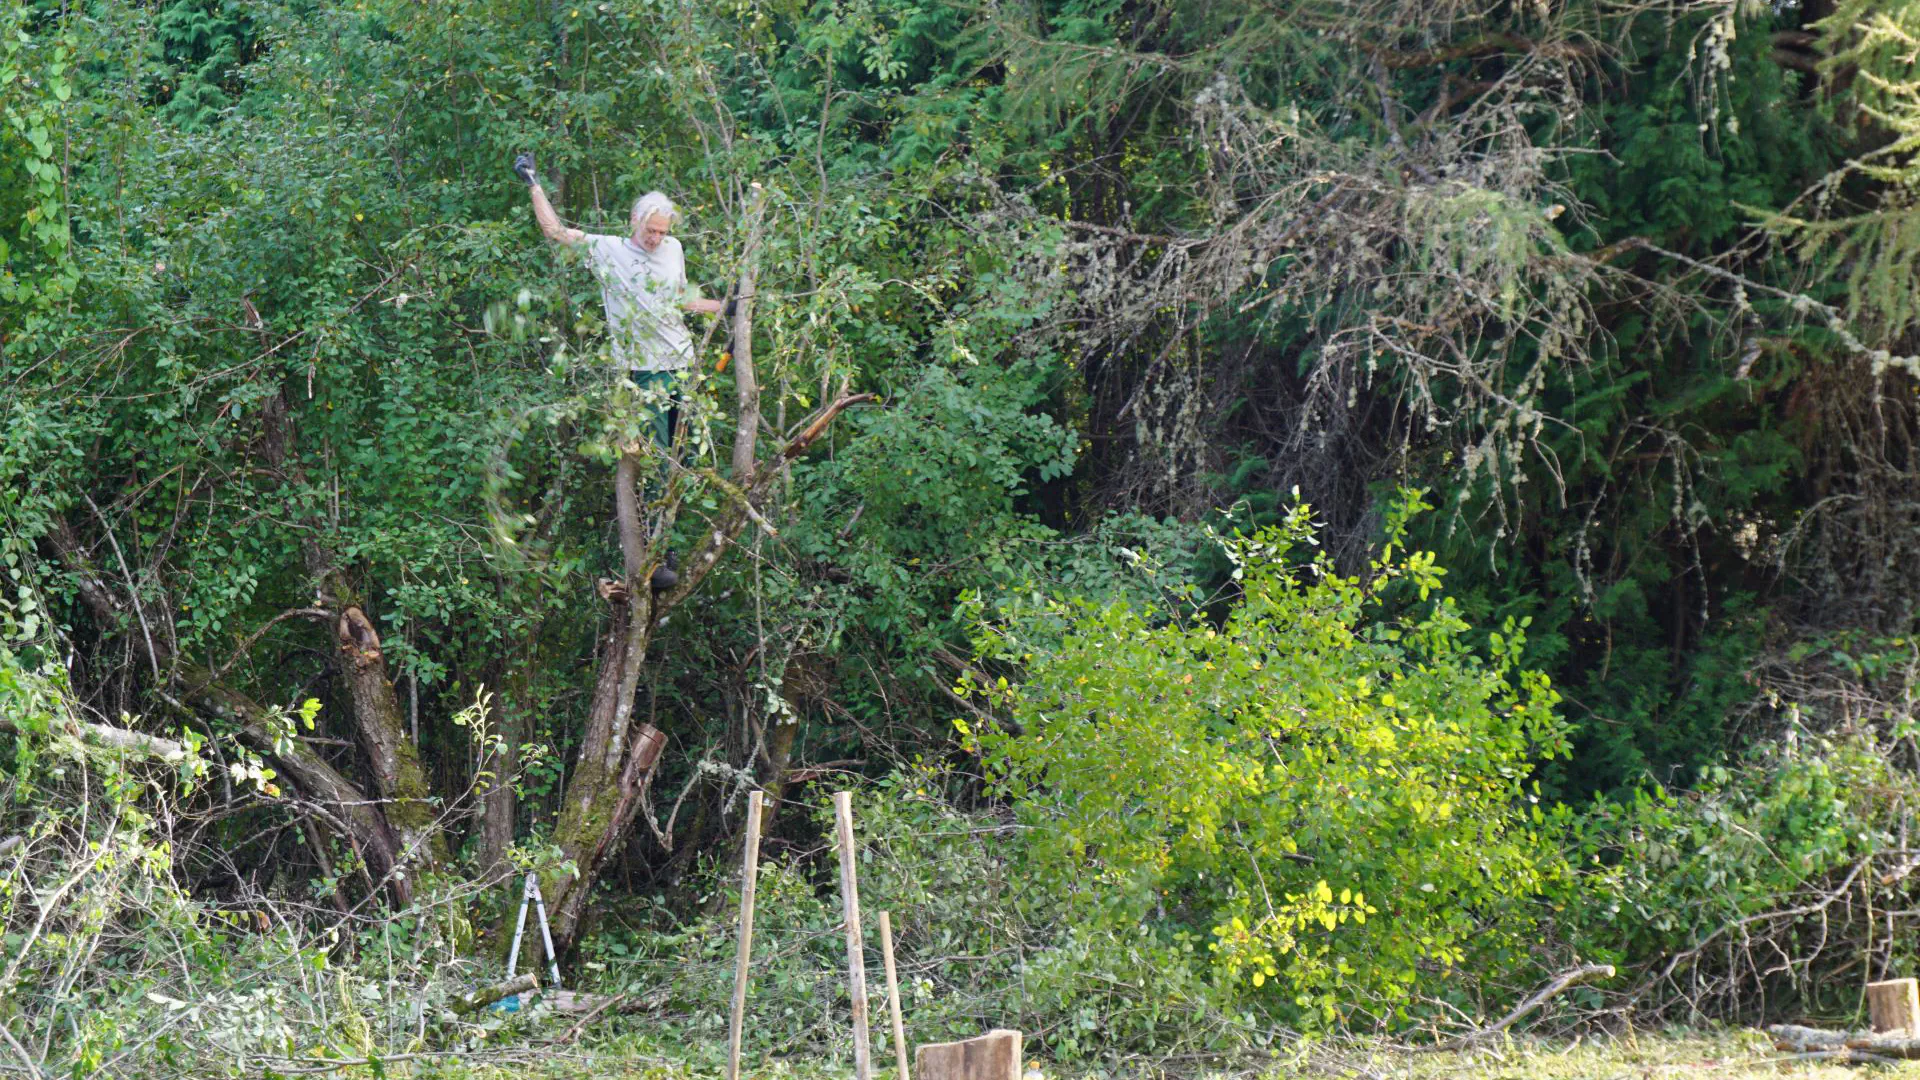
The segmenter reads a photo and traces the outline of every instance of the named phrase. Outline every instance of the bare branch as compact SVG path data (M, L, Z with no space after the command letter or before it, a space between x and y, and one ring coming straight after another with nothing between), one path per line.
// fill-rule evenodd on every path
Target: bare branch
M738 413L732 460L733 475L742 484L750 482L756 463L756 446L761 413L759 388L753 353L751 309L756 288L757 262L761 242L767 191L756 182L751 186L747 211L747 235L740 266L732 330L732 346Z
M69 731L83 742L100 748L137 754L156 758L169 763L177 763L185 760L191 755L185 745L177 741L109 725L68 719ZM0 714L0 730L17 731L17 726L11 718Z
M214 670L211 677L216 680L223 678L233 665L246 655L252 646L272 627L286 620L294 618L305 618L328 620L333 618L334 613L324 608L295 608L280 613L263 624L241 641L227 661Z
M1451 1048L1464 1047L1505 1031L1521 1019L1535 1011L1566 989L1579 983L1597 978L1612 978L1616 972L1612 964L1589 964L1561 972L1493 1025L1466 1034L1441 1045Z

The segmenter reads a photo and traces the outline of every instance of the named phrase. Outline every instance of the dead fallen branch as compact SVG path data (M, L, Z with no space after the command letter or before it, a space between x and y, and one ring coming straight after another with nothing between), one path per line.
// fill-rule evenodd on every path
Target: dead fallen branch
M1523 1001L1508 1014L1492 1025L1459 1036L1441 1045L1446 1049L1462 1048L1505 1031L1520 1020L1533 1012L1570 987L1594 978L1612 978L1615 974L1615 967L1605 964L1588 964L1562 972Z
M1824 1060L1847 1062L1864 1062L1920 1059L1920 1039L1903 1033L1880 1035L1869 1032L1828 1030L1794 1025L1774 1025L1766 1029L1776 1049L1788 1054L1787 1061Z
M1894 1063L1897 1059L1851 1049L1813 1051L1788 1055L1778 1060L1791 1063L1804 1062L1828 1062L1840 1064L1881 1064Z
M389 1055L344 1059L331 1059L315 1057L272 1057L265 1059L283 1063L269 1070L264 1070L254 1075L271 1076L321 1075L350 1069L381 1068L405 1062L451 1061L495 1064L516 1063L532 1065L536 1056L524 1050L507 1050L477 1050L414 1051ZM539 1060L546 1061L547 1057L544 1053Z
M619 994L607 998L589 1011L559 1037L558 1042L563 1043L571 1042L580 1035L588 1024L603 1013L625 1001L629 994Z
M1920 1038L1879 1036L1867 1036L1846 1039L1846 1049L1864 1052L1887 1058L1908 1059L1920 1058Z
M1806 1052L1841 1049L1845 1047L1849 1040L1863 1034L1856 1032L1844 1032L1793 1025L1774 1025L1766 1029L1777 1050L1793 1052Z
M124 728L72 720L66 727L83 742L94 747L156 758L168 763L178 763L190 756L187 747L179 742ZM0 730L17 730L11 720L0 718Z

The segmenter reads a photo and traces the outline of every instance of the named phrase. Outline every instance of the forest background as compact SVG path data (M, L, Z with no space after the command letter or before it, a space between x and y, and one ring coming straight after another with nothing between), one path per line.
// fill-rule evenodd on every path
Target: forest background
M753 1045L791 1055L837 1052L845 1038L825 793L858 792L869 908L894 911L916 1039L1011 1023L1059 1060L1222 1060L1333 1030L1438 1038L1484 1023L1559 970L1613 964L1549 1011L1554 1024L1855 1017L1865 981L1912 970L1920 450L1916 393L1920 4L1730 0L1043 0L972 5L932 0L31 1L0 12L0 737L10 748L1 850L6 1066L76 1075L262 1071L512 1041L535 1019L455 1016L453 995L498 970L522 872L541 876L569 981L642 1000L673 1039L706 1039L724 1001L745 791L771 799ZM730 326L694 319L701 359L683 439L665 457L638 439L647 402L608 366L593 277L541 239L508 162L525 150L579 228L621 233L631 200L656 187L678 199L691 276L745 310ZM682 585L636 589L672 549Z

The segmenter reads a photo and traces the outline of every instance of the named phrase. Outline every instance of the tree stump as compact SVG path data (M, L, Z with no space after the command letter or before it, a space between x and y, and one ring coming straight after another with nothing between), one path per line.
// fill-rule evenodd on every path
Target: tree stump
M915 1071L918 1080L1022 1080L1022 1033L1016 1030L996 1029L981 1036L963 1041L921 1045L915 1049Z
M1867 984L1867 996L1871 1030L1877 1034L1899 1031L1920 1034L1920 985L1914 978L1905 978Z

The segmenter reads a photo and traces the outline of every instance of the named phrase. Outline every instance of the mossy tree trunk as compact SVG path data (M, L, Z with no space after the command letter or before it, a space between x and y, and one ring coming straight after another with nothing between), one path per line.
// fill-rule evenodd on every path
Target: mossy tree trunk
M375 792L384 801L383 814L399 842L400 876L412 869L434 872L446 862L446 849L437 818L436 802L417 747L407 735L405 716L396 695L379 634L360 596L324 539L331 530L325 521L313 520L302 548L306 568L313 581L316 600L331 614L332 652L349 694L355 731L366 755ZM296 452L296 435L284 395L276 393L266 402L260 452L270 466L290 483L306 487L307 476Z
M447 853L434 794L416 744L408 736L405 713L398 699L378 633L344 575L324 548L311 542L307 546L307 562L324 605L335 614L331 623L337 662L351 702L355 729L368 761L373 787L386 804L385 816L400 843L405 864L431 873L445 864Z

